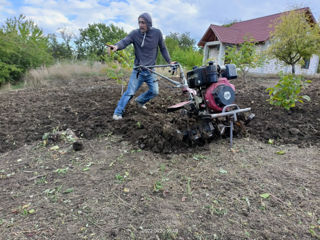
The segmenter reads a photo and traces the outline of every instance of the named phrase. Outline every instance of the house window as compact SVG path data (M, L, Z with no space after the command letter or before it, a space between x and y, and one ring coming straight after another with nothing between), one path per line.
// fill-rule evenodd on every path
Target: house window
M301 66L302 69L309 69L310 63L310 58L306 59L304 59L304 65Z

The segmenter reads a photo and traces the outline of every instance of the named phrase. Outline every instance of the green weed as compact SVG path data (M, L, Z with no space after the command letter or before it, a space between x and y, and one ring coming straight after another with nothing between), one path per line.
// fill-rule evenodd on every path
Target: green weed
M154 192L158 192L163 190L163 188L162 181L158 180L159 181L156 181L153 188L154 190Z
M66 168L58 169L57 169L53 172L60 174L66 174L67 173L69 168L67 166Z
M115 179L120 183L124 182L126 178L127 179L129 175L129 172L125 172L125 174L123 175L120 174L116 174Z
M192 195L191 180L190 178L187 178L186 191L188 195Z
M48 182L46 180L46 176L44 176L39 179L35 180L35 184L47 184Z
M197 160L206 159L206 156L205 156L201 154L194 154L193 157L193 159L199 161Z

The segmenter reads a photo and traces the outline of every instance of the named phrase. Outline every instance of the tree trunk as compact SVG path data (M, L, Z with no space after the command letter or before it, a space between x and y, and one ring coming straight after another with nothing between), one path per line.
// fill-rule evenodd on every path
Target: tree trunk
M290 65L292 66L292 74L295 75L295 64Z

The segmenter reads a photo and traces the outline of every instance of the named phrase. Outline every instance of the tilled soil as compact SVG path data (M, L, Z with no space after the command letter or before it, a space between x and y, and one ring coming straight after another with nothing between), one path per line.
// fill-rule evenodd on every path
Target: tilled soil
M302 92L312 98L310 102L304 100L304 104L298 102L295 107L290 109L289 111L271 105L266 101L269 97L266 91L266 85L270 87L273 86L266 80L262 80L257 79L250 82L248 88L241 80L237 83L239 91L237 95L237 101L244 106L249 106L252 108L252 112L256 115L255 120L250 123L248 130L251 136L260 140L266 142L270 139L282 144L294 144L301 146L319 145L320 141L320 79L314 79L310 85Z
M246 84L241 80L233 81L237 89L237 103L242 107L250 107L257 117L246 127L247 135L235 138L233 149L229 148L228 139L216 139L202 147L190 147L184 143L173 133L184 125L178 113L166 113L166 107L184 99L183 95L175 89L168 88L161 82L161 94L147 105L148 111L141 110L130 103L122 121L112 121L112 114L121 92L121 86L114 84L112 80L98 77L89 79L78 79L71 85L60 88L12 91L0 94L0 239L95 239L167 239L187 240L192 239L298 239L320 239L320 195L318 183L320 177L319 150L319 81L315 81L306 91L313 101L298 106L290 112L271 106L266 102L267 96L265 89L269 82L261 79L251 80ZM56 133L68 128L72 129L81 140L84 147L81 151L74 151L66 136L47 145L42 140L45 133Z
M0 153L15 149L25 144L40 140L45 133L70 128L81 138L91 139L107 132L121 134L126 140L143 149L149 149L155 152L162 152L166 153L186 150L190 148L176 134L176 129L183 130L186 126L179 113L167 113L166 107L188 99L179 90L167 87L162 80L160 87L160 95L147 104L147 111L137 108L133 103L129 104L123 120L119 121L112 121L113 112L121 93L121 87L111 80L97 77L92 79L78 79L71 85L60 88L24 90L13 91L0 94ZM236 100L241 108L250 107L256 116L254 120L247 126L247 130L251 137L267 142L271 139L279 144L292 143L301 146L318 145L320 137L320 80L316 80L304 91L310 96L312 100L303 104L298 103L296 107L289 111L272 106L265 100L269 97L259 79L246 82L238 79L232 82L237 87Z

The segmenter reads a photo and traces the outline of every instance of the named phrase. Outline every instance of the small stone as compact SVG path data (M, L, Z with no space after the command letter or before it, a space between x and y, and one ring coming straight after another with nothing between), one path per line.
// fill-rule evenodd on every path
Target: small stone
M289 133L293 135L297 135L301 133L299 129L295 128L290 128L289 131Z

